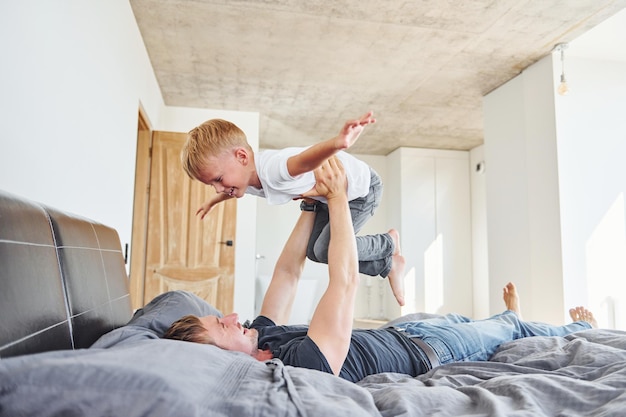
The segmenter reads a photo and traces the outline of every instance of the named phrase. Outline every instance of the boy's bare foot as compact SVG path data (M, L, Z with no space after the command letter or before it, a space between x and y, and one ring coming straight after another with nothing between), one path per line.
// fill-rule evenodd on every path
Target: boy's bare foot
M394 244L394 250L392 255L400 255L401 253L399 232L395 229L390 229L388 232Z
M387 277L392 290L392 292L400 306L404 306L405 302L404 297L404 287L403 283L404 275L405 260L403 256L399 254L392 256L392 267Z
M592 312L581 306L577 306L579 307L571 308L569 311L570 316L574 322L579 321L584 321L590 324L593 328L597 328L598 324L593 315Z
M521 310L519 300L519 296L517 292L516 287L511 281L503 288L503 299L505 303L507 309L515 312L520 319L522 318L521 314Z

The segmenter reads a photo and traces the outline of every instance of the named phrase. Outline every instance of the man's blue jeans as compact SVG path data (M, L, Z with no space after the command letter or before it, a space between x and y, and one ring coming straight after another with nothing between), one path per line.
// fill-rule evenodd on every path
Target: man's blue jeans
M441 364L463 361L487 361L502 343L525 337L536 336L564 336L574 332L591 328L589 323L581 321L561 326L557 326L536 322L524 322L512 311L508 310L503 313L491 317L487 319L475 321L457 314L449 314L443 317L399 324L395 326L398 330L404 331L408 337L418 337L430 346L436 353Z

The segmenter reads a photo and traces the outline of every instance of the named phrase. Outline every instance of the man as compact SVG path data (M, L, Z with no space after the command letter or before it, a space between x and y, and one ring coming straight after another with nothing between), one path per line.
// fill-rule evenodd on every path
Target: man
M214 345L223 349L244 352L260 360L279 358L287 365L320 370L356 382L368 375L384 372L397 372L416 376L446 362L488 360L500 344L519 338L539 335L559 336L590 328L594 319L589 311L581 307L569 311L575 322L565 326L552 326L546 324L520 321L519 295L511 282L504 289L503 298L508 311L485 320L476 321L454 314L428 320L400 323L394 327L372 330L352 330L354 305L359 282L358 261L346 190L346 178L342 166L333 157L315 171L316 185L306 196L321 195L327 199L330 219L331 237L329 249L329 284L316 309L309 326L280 326L288 319L295 296L299 278L304 264L308 237L313 224L313 213L303 212L289 238L277 263L259 315L247 329L239 323L236 313L221 318L214 316L196 317L187 315L173 324L164 337ZM404 258L397 253L395 261L404 263Z

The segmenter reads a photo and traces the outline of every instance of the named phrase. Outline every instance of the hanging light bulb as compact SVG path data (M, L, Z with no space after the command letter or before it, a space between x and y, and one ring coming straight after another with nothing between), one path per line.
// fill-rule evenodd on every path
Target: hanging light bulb
M563 96L568 94L569 90L565 75L564 64L564 50L567 49L568 45L567 43L560 43L555 46L554 51L560 51L561 57L561 65L562 69L560 77L560 83L557 89L557 93Z
M561 81L557 89L558 94L563 96L568 94L569 90L564 74L561 74L561 78L560 79Z

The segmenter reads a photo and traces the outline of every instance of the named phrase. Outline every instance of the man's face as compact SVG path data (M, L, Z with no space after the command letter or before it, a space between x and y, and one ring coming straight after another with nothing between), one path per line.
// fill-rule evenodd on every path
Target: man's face
M250 170L249 163L252 162L248 158L247 152L242 148L238 148L234 150L227 151L216 157L208 157L206 166L200 170L200 180L204 183L213 186L217 193L223 193L232 197L241 198L245 193L250 181Z
M242 327L238 320L238 315L235 313L220 318L215 316L207 316L199 317L199 319L217 346L223 349L228 350L242 352L248 354L255 354L258 349L258 332L254 329L247 329Z

